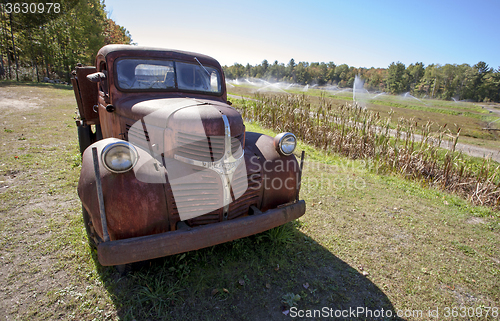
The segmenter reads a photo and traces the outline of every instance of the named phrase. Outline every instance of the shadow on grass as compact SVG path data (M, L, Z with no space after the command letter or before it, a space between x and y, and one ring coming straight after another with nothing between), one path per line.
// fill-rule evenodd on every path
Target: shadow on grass
M383 320L403 320L396 317L396 311L385 294L365 276L296 228L295 222L260 234L205 249L135 264L127 275L122 277L113 267L100 267L95 252L93 257L103 283L113 299L119 318L125 320L162 320L167 319L186 320L288 320L302 309L305 317L308 310L317 310L315 318L326 317L334 319ZM351 314L345 318L335 318L335 313L345 313L362 307L365 312L355 315ZM394 318L377 317L383 309L385 316L389 309ZM291 310L287 315L283 314L285 310ZM297 310L289 309L292 304Z
M71 85L46 83L40 82L18 81L20 82L8 80L0 80L0 87L19 86L27 86L45 88L52 88L69 90L73 90L73 88Z

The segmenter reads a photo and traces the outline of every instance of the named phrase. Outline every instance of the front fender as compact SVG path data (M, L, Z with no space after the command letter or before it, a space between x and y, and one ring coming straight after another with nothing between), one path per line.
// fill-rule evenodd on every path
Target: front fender
M249 152L253 154L250 160L251 163L259 168L262 176L261 183L262 197L261 210L266 211L288 203L294 202L298 194L299 185L298 184L300 168L298 163L294 155L286 156L280 155L276 150L274 146L274 138L263 134L251 132L246 132L245 143L245 153Z
M101 152L107 144L122 140L114 138L107 138L90 145L84 152L82 159L82 167L78 187L78 194L83 204L90 216L95 229L101 238L103 237L97 193L92 151L93 146L97 148L99 165L108 230L111 240L116 240L153 234L169 231L169 219L164 188L164 184L157 184L145 183L137 179L133 170L119 174L108 171L101 162ZM153 167L154 159L147 153L138 147L139 159L136 167L141 168L149 167L153 170L165 171L163 167ZM161 171L160 175L165 175Z

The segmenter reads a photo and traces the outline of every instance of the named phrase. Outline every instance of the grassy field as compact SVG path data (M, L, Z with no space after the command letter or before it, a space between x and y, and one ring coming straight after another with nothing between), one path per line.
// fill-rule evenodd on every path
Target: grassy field
M0 83L0 116L2 120L0 154L0 232L1 285L0 314L3 320L269 320L289 320L292 316L283 314L291 305L301 309L365 309L399 312L405 320L429 319L427 311L438 309L439 319L479 319L474 317L445 318L446 308L466 308L475 313L482 311L482 319L499 319L491 314L500 307L500 214L487 208L473 206L460 198L393 176L376 175L369 171L365 163L323 153L301 143L297 151L306 150L306 156L301 197L307 201L307 212L302 218L282 227L254 236L209 248L139 264L125 277L112 268L98 265L95 252L87 244L76 189L80 168L76 131L73 119L76 104L71 90L45 86L31 86ZM275 134L248 122L247 130ZM487 307L497 308L485 318Z
M416 99L410 96L379 95L376 99L373 94L365 94L357 93L357 100L369 110L380 113L381 118L391 118L393 128L399 118L414 119L418 124L422 125L429 121L433 122L432 129L436 130L446 124L450 131L455 132L461 127L461 135L460 142L492 149L499 150L500 132L484 130L488 125L492 128L500 128L499 116L489 111L478 103L448 101L432 99ZM304 94L310 96L313 106L319 104L320 97L324 97L336 105L341 105L352 101L353 97L352 91L338 92L330 92L314 88L306 90L294 88L285 91L294 94ZM228 93L238 96L253 98L255 91L261 95L272 94L282 94L286 92L274 87L260 88L247 85L228 86ZM500 110L500 104L490 104L491 108Z

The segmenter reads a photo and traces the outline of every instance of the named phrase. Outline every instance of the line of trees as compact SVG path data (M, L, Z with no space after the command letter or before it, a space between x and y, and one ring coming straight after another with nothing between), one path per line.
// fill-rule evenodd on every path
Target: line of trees
M122 43L128 44L132 41L130 33L123 27L118 25L112 20L108 18L103 0L57 0L52 2L60 4L58 11L53 8L51 12L35 13L18 11L7 13L6 6L7 0L0 0L0 44L0 79L10 79L20 81L40 81L48 79L58 81L69 81L72 70L77 63L89 64L93 65L97 51L105 44ZM30 3L43 4L47 2L43 0L31 0Z
M400 62L392 63L386 68L356 68L345 64L337 65L332 62L311 63L303 62L296 63L292 58L287 65L276 61L271 65L266 59L260 64L253 66L249 64L245 66L237 63L231 66L223 66L226 78L233 79L253 77L274 81L281 81L306 85L333 85L343 88L352 88L356 75L364 79L364 88L370 91L377 91L398 94L409 92L414 96L431 98L480 101L500 101L500 68L495 70L482 61L472 66L465 64L448 64L444 65L432 64L425 66L420 62L407 66Z

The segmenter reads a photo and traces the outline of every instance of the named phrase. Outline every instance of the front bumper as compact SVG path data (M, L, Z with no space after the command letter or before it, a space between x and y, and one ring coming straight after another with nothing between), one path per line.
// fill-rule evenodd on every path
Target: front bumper
M301 200L293 204L240 218L232 220L181 230L120 240L104 242L98 245L98 259L102 266L120 265L157 258L204 248L256 234L284 224L300 217L305 213L305 201Z

